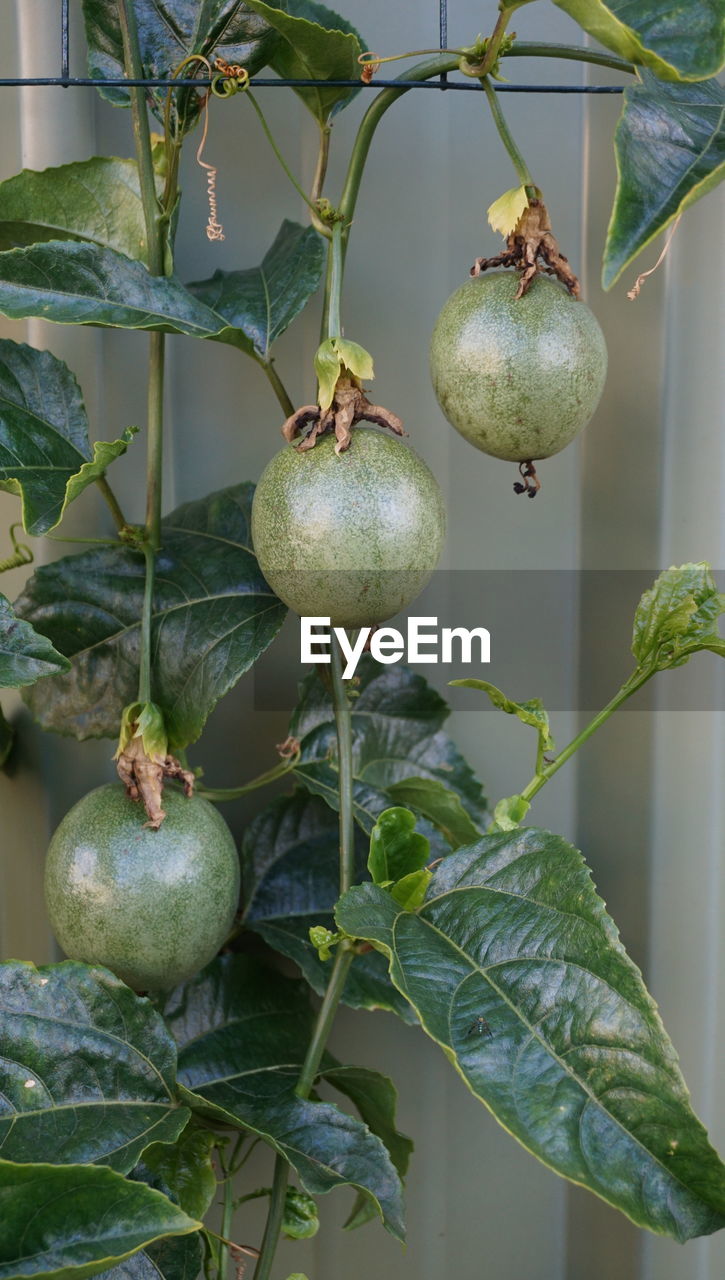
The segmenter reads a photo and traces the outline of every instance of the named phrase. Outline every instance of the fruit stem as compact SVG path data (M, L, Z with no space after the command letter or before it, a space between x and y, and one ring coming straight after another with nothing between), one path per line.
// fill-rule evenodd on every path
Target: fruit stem
M326 338L333 338L342 336L341 322L341 296L343 269L343 224L340 220L333 224L329 250L329 289L326 301L327 305L325 330Z
M498 97L488 77L484 75L480 82L486 94L493 119L500 137L511 159L522 186L526 189L526 193L529 200L536 198L536 188L527 165L512 136L502 111Z
M299 751L295 756L279 762L276 766L247 783L235 788L212 789L206 788L202 785L196 786L197 793L212 802L217 803L234 800L254 790L278 780L294 769L299 760Z
M537 772L520 794L522 799L529 802L571 757L622 704L649 680L654 673L654 669L637 668L614 697L606 704L580 733L560 752L552 763L542 769L538 766L543 762L543 753L537 760Z
M383 89L374 99L361 121L351 154L339 208L343 214L346 227L350 226L358 197L365 165L376 128L388 108L410 89L410 82L428 79L456 71L459 65L459 57L442 54L418 63L397 77L396 86ZM603 51L568 45L517 41L514 45L502 53L501 58L520 57L558 58L578 61L609 68L628 74L635 74L634 63ZM343 238L345 248L347 243L347 233Z
M144 602L141 627L141 647L139 677L139 702L151 701L151 644L155 567L155 553L159 550L162 503L163 420L165 334L151 332L149 340L149 361L147 407L147 438ZM165 275L165 259L162 223L175 203L177 191L175 177L167 183L162 210L157 197L151 137L144 90L134 85L130 90L135 148L147 237L149 270L152 275ZM125 72L129 79L143 79L143 70L134 5L127 0L118 0L118 11L123 43Z
M352 727L350 707L342 674L342 656L339 643L335 637L332 642L331 663L333 703L337 735L339 781L340 895L352 886L354 876L354 836ZM328 985L320 1007L296 1088L298 1097L308 1099L312 1090L354 955L353 943L344 938L337 948ZM288 1162L279 1154L275 1161L273 1184L267 1221L254 1280L268 1280L281 1230L288 1174Z

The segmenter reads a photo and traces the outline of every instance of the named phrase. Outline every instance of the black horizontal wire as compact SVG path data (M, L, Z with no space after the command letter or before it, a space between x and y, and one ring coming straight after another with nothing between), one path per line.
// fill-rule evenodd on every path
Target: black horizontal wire
M61 77L0 78L0 87L42 87L47 86L112 88L135 87L162 88L209 88L212 82L207 79L142 79ZM479 84L452 82L440 83L439 79L413 81L377 80L369 84L356 80L341 80L253 78L249 81L250 87L259 88L286 87L348 87L358 89L395 88L405 90L418 88L450 91L483 91ZM494 89L500 93L620 94L627 86L495 84Z

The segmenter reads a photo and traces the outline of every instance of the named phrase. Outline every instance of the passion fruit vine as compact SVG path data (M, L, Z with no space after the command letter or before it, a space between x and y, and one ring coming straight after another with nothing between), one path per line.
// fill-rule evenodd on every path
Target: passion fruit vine
M290 445L271 459L256 488L252 512L252 538L262 572L276 594L301 616L329 617L332 625L355 627L382 622L407 606L421 591L438 562L445 533L445 510L438 482L422 459L398 439L369 429L355 428L343 452L333 434L321 435L307 451Z
M45 889L49 918L58 941L70 959L106 966L135 991L167 990L193 975L213 958L229 934L238 907L240 874L235 842L224 820L209 801L168 788L164 796L166 816L158 831L145 824L144 807L127 796L121 784L107 784L88 793L64 817L52 838L46 860Z

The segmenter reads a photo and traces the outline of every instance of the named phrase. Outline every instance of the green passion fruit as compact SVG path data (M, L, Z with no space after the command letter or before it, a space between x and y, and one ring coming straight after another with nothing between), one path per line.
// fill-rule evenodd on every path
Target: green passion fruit
M167 788L163 797L167 816L158 831L147 828L143 806L127 797L121 784L107 784L88 793L66 814L51 839L45 868L45 892L49 917L58 942L71 959L106 966L136 991L169 989L195 973L213 958L230 931L238 905L240 874L235 842L224 820L208 801Z
M515 298L519 280L515 273L498 272L469 280L451 295L438 317L430 345L430 368L434 389L442 411L452 426L472 444L491 456L520 463L546 458L562 450L591 419L601 396L607 369L607 351L602 331L593 313L584 303L573 298L559 283L538 275L522 298Z
M369 429L355 428L349 448L337 455L333 435L321 436L313 448L301 452L291 445L277 453L266 467L255 492L252 511L252 538L262 572L276 594L300 616L330 617L332 625L354 627L379 623L403 609L419 594L437 564L445 534L445 511L439 484L425 463L401 441Z

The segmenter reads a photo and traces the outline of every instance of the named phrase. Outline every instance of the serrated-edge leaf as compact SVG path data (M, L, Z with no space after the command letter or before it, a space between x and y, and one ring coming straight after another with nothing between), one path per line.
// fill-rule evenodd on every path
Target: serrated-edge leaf
M529 827L519 832L491 836L450 856L436 872L427 901L418 914L400 913L389 894L374 885L356 886L341 898L336 914L338 925L389 954L393 981L417 1009L424 1029L442 1048L468 1086L513 1136L552 1169L616 1206L638 1224L682 1241L725 1226L725 1171L692 1110L676 1056L639 971L628 958L580 854L558 836ZM482 1015L490 1026L490 1037L470 1036ZM567 1051L548 1042L556 1033L560 1018ZM592 980L593 1004L587 1007L586 976Z
M489 206L487 213L487 217L489 224L493 230L507 237L514 230L529 202L525 186L518 186L507 191Z
M555 744L551 734L548 715L539 698L535 698L519 703L510 699L494 685L486 681L474 678L467 678L450 681L451 686L471 688L486 693L495 708L504 712L515 716L523 723L536 729L540 736L544 750L552 750Z

